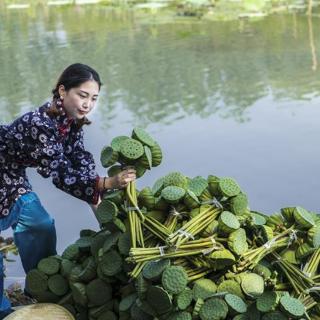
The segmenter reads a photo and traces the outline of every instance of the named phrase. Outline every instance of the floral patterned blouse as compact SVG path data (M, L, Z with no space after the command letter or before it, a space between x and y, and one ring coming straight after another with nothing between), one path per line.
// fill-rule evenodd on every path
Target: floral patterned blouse
M83 138L83 128L77 129L73 119L68 118L64 111L62 115L53 118L49 117L45 111L51 106L51 102L47 102L34 111L29 112L23 115L8 125L0 125L0 219L9 216L11 208L17 199L22 195L33 190L29 182L26 173L26 167L35 167L38 173L46 178L51 178L56 187L74 196L91 204L95 204L98 202L99 194L97 186L99 177L95 170L95 164L92 154L84 149Z

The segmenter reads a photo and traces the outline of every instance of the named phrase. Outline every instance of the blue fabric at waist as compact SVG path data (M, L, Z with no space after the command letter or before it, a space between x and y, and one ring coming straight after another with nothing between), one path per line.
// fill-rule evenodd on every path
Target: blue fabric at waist
M6 230L7 229L13 225L18 221L20 213L24 205L25 205L35 200L40 200L35 192L28 192L28 193L21 195L15 202L11 208L10 211L9 215L5 217L0 219L0 231Z

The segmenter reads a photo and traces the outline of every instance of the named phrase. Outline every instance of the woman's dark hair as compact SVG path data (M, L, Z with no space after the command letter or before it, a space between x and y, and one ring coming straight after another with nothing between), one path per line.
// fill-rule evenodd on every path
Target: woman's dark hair
M53 96L52 101L50 108L48 108L47 113L50 117L54 117L58 116L62 114L63 110L58 108L56 103L60 96L58 90L60 85L63 85L66 91L70 90L70 89L78 87L83 83L87 81L93 80L97 82L100 90L102 84L100 80L99 74L93 69L87 65L79 63L75 63L70 65L63 71L58 80L55 87L52 91ZM88 118L84 117L76 122L77 128L81 128L84 124L88 125L92 123Z

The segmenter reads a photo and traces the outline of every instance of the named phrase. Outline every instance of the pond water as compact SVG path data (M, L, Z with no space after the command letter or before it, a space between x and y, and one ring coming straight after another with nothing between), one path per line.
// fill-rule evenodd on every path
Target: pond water
M143 126L158 140L164 151L164 160L161 166L154 169L137 182L139 187L150 185L159 177L170 171L178 170L191 177L210 174L234 177L248 195L251 208L269 214L285 206L299 205L318 212L320 183L319 174L320 153L318 144L320 133L319 83L320 43L316 32L320 26L320 19L297 14L272 16L255 21L205 22L175 18L169 14L148 16L135 12L91 6L60 8L38 8L30 11L16 10L0 10L0 123L8 123L18 116L50 100L50 93L58 76L67 65L76 62L87 63L99 72L104 83L97 106L90 117L94 123L85 129L85 144L95 157L98 171L102 176L105 172L99 162L100 150L116 135L129 135L134 126ZM55 188L50 181L36 174L35 170L28 170L30 181L47 209L56 221L59 254L70 243L77 239L81 228L99 228L87 203L70 196ZM21 276L23 272L17 257L17 263L8 263L8 276ZM12 235L10 229L5 235Z

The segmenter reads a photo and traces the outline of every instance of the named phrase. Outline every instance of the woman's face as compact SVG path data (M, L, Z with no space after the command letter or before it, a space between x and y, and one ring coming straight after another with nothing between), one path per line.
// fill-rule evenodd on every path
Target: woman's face
M93 80L90 80L83 83L78 87L69 89L71 90L66 91L63 85L60 85L59 90L60 97L62 97L63 101L64 108L66 113L69 118L78 119L82 118L86 115L94 108L99 92L99 86L97 82Z

